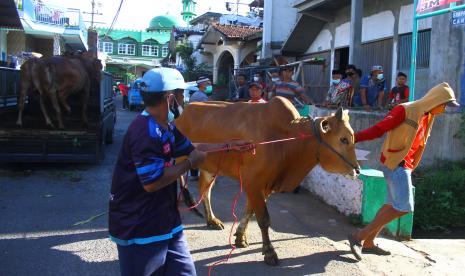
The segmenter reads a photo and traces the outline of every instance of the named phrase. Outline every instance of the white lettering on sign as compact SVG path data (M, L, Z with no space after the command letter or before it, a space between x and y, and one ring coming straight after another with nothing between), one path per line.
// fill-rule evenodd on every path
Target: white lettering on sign
M459 2L459 0L421 0L418 5L417 8L417 12L420 13L425 12L423 11L434 9L438 7L444 6L455 2Z

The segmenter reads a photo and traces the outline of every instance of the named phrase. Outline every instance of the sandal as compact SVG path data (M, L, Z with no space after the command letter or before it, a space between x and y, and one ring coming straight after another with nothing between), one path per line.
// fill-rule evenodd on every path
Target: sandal
M360 261L362 260L362 246L361 242L356 240L353 235L354 234L349 234L348 239L351 251L357 260Z
M391 255L391 252L383 249L376 245L376 246L369 248L362 248L362 253L366 254L370 254L382 256L387 256Z

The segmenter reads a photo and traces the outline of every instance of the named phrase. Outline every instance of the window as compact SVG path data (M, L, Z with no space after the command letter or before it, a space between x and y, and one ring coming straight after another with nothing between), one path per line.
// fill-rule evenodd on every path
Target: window
M108 53L113 53L113 43L111 42L99 42L98 49L99 52Z
M142 45L142 55L145 56L158 56L158 46L154 45Z
M119 43L118 46L118 54L129 55L135 55L135 44L129 44Z
M431 34L431 30L427 30L418 33L417 52L417 68L429 68L430 58L430 50ZM399 69L409 69L411 61L412 35L410 32L410 34L399 35L399 43L398 66Z
M169 50L168 46L163 46L162 51L162 56L164 57L168 56Z

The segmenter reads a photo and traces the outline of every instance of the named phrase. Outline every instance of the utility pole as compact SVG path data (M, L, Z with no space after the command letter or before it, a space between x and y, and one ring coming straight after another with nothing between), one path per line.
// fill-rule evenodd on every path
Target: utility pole
M91 15L91 19L90 24L91 22L91 28L95 27L94 26L94 23L103 23L101 22L95 22L94 20L94 16L97 15L103 15L103 14L98 12L98 10L96 10L96 6L99 7L101 7L101 3L100 2L96 3L95 0L91 0L92 11L90 12L82 12L85 14L89 14ZM85 21L88 22L90 21Z

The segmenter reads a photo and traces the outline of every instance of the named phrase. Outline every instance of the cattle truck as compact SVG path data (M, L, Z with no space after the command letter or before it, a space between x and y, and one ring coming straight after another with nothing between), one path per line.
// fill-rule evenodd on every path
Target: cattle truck
M115 99L112 87L113 81L113 76L106 72L102 72L101 84L95 83L91 86L87 115L89 124L83 125L81 119L81 102L79 93L68 98L68 102L71 107L71 114L63 113L65 129L58 129L47 127L39 103L39 94L33 91L29 92L25 105L22 128L15 125L18 114L18 99L20 91L20 70L0 67L0 163L48 162L52 163L65 162L77 163L98 162L104 158L105 144L113 143L113 136L116 119ZM47 98L45 103L50 116L56 125L56 114Z

